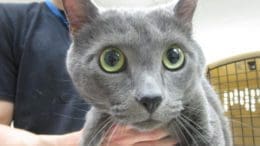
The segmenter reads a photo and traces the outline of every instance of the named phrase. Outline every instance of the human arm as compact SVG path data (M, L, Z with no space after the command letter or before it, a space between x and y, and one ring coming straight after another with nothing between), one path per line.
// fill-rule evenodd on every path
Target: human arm
M29 146L37 143L36 136L34 136L34 134L27 132L23 130L12 128L8 126L11 124L11 123L13 115L13 103L2 100L0 102L0 145L12 145Z
M0 145L10 146L14 145L25 146L69 146L78 146L80 137L81 136L81 132L76 132L68 134L62 135L37 135L27 131L21 129L13 128L10 127L5 125L0 124Z
M62 146L60 145L67 146L78 146L79 144L79 140L81 136L81 132L76 132L68 134L62 135L37 135L27 131L20 129L15 128L11 128L9 125L11 124L13 115L13 110L14 106L12 102L1 100L0 103L0 146L4 145L6 146L10 145L29 146Z
M5 101L0 101L0 124L9 125L10 125L12 120L13 114L13 103Z

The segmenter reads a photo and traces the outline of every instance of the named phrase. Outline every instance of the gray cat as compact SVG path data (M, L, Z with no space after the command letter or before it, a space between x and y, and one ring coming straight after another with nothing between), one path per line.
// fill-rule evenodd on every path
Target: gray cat
M156 128L162 128L167 130L171 136L179 141L178 145L187 146L232 146L232 141L228 121L224 115L219 99L213 91L205 77L205 62L203 54L199 46L192 38L192 19L197 4L197 0L180 0L176 5L172 3L164 6L144 9L117 9L103 10L97 8L94 3L89 0L63 0L64 6L69 19L73 42L67 56L67 64L68 70L75 85L80 94L93 106L87 117L82 146L99 146L102 138L113 124L117 123L125 125L131 125L139 130L145 131L152 130Z

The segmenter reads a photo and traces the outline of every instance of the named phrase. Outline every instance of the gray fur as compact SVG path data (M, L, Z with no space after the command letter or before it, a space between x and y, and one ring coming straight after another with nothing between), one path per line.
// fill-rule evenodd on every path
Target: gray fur
M147 10L120 10L114 9L96 13L92 16L85 16L91 18L91 22L86 23L73 33L73 43L68 53L67 62L68 70L75 85L82 96L88 102L93 105L92 109L88 114L81 146L98 146L103 137L111 126L116 123L127 125L131 125L137 129L143 131L148 131L157 128L165 128L175 138L179 140L179 145L218 146L231 146L232 142L228 122L224 116L222 108L218 98L212 89L204 76L205 62L203 54L200 48L192 38L191 25L192 16L196 6L196 0L180 0L176 7L169 6L154 8ZM118 73L106 73L100 67L98 62L101 51L108 46L115 46L120 49L125 55L127 59L127 65L126 69ZM162 61L163 52L171 45L177 43L184 49L186 60L185 64L180 70L174 71L170 71L164 68ZM161 104L155 112L150 115L141 104L134 100L139 96L149 96L154 94L162 96L163 99ZM145 122L150 117L157 122ZM66 11L70 11L69 7Z

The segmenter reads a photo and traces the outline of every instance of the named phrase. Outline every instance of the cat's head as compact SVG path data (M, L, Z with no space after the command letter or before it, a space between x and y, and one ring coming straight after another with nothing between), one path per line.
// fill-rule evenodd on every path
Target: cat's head
M91 104L103 112L110 114L115 121L121 123L131 125L144 130L152 129L167 123L171 120L179 115L182 110L185 110L185 105L190 99L192 93L200 82L200 78L203 76L204 64L204 58L200 49L196 43L192 38L192 20L197 0L181 0L176 4L171 4L155 8L139 9L121 9L99 10L91 0L63 0L65 9L69 20L71 29L73 42L68 53L67 62L68 70L75 85L82 96Z

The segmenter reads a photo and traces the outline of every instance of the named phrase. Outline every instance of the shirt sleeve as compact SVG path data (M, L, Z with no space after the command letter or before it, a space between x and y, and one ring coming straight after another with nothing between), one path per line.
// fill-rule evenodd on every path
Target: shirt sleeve
M11 21L9 21L9 17L7 14L7 12L1 4L0 7L0 100L11 101L9 102L14 102L14 98L16 93L16 89L17 71L17 66L16 68L13 52L14 45L13 39L13 35Z

